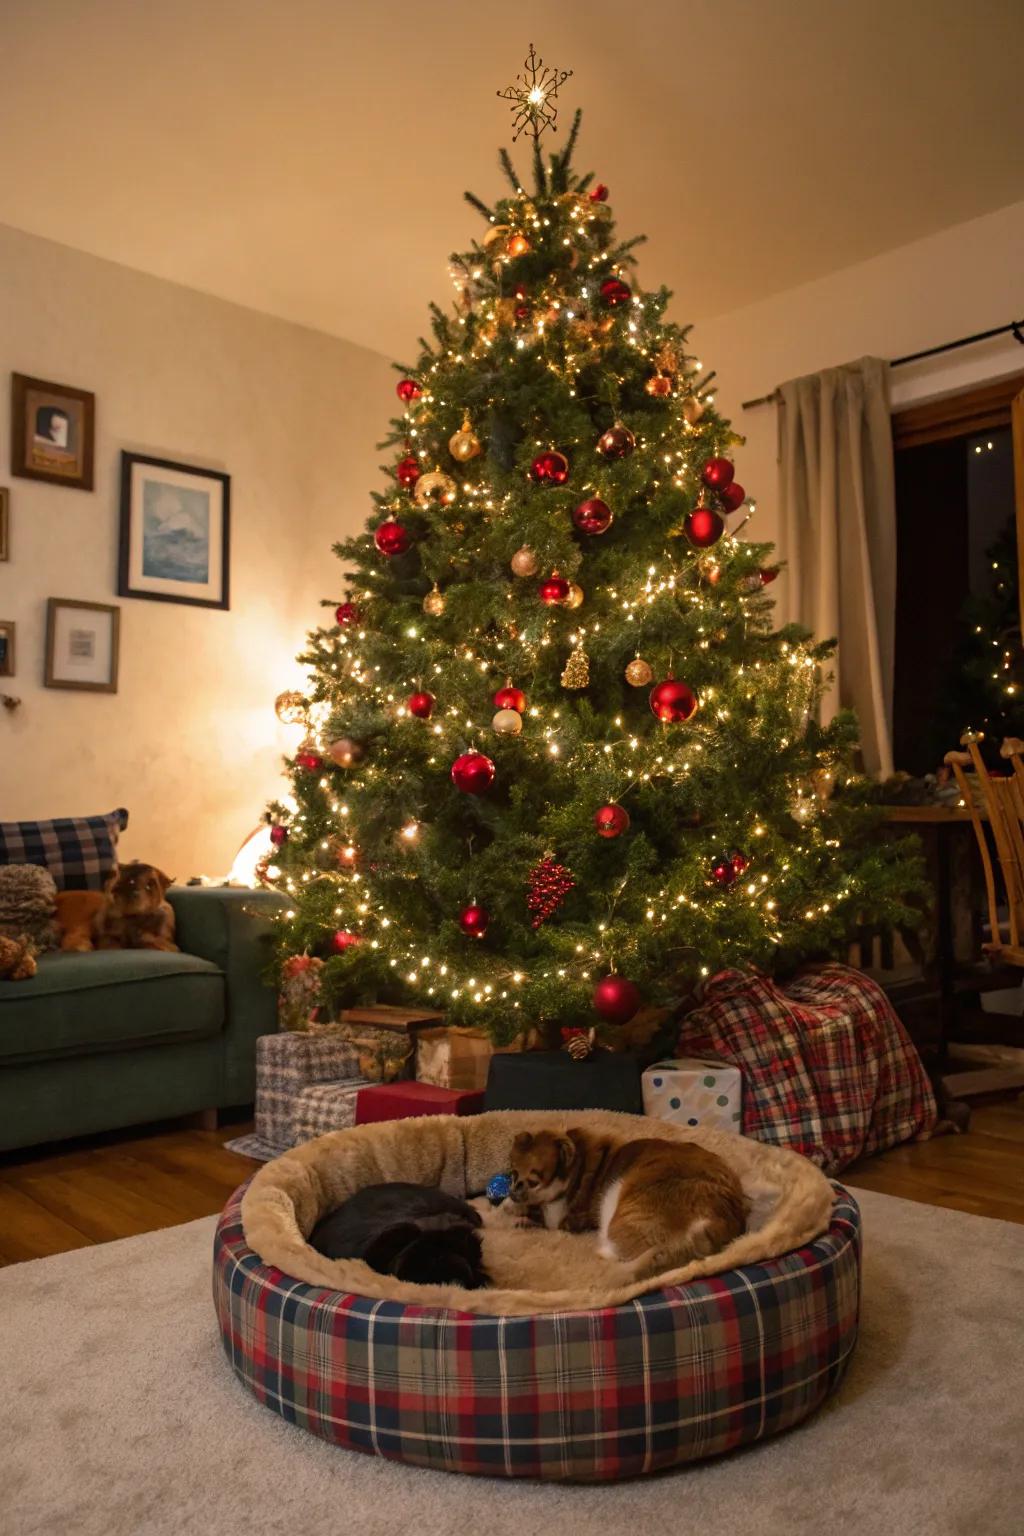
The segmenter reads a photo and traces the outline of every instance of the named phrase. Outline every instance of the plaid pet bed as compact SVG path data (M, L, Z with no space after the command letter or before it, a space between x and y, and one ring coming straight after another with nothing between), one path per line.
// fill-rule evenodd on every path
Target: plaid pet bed
M378 1300L309 1286L263 1264L246 1243L239 1214L244 1187L233 1195L217 1224L212 1287L224 1348L235 1372L257 1399L287 1420L339 1445L426 1467L473 1474L583 1482L620 1479L715 1455L791 1428L818 1408L839 1384L856 1342L859 1298L859 1211L845 1190L838 1189L831 1227L819 1240L782 1258L646 1295L619 1307L527 1317L490 1317Z
M919 1056L883 989L862 973L836 963L807 969L782 988L763 975L724 970L708 982L703 1005L683 1020L679 1054L714 1055L740 1068L743 1076L743 1134L759 1141L790 1147L833 1174L860 1157L932 1132L937 1118L933 1093Z
M58 818L50 821L0 823L0 864L31 864L44 867L49 871L58 890L100 890L118 865L117 847L119 834L128 824L128 810L120 808L106 815L80 818Z

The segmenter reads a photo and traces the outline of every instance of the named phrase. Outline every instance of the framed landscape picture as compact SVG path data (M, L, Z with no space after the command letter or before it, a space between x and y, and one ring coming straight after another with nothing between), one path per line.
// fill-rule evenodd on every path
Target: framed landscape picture
M229 609L230 513L230 477L222 473L123 451L121 481L119 595Z
M0 620L0 677L9 677L14 675L15 669L15 622Z
M11 471L14 475L90 491L93 487L95 396L90 392L13 373L12 381Z
M116 693L118 680L120 608L114 606L69 599L52 598L48 601L44 684L49 687Z

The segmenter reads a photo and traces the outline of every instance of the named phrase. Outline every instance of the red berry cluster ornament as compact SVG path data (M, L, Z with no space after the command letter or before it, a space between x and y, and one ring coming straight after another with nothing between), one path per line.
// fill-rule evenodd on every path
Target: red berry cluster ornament
M568 458L558 450L547 450L536 456L531 463L531 475L538 484L563 485L567 481L570 469Z
M374 534L374 541L377 549L384 555L389 558L402 554L409 548L411 537L407 528L396 521L390 519L379 525Z
M610 309L628 303L632 295L630 287L622 280L614 276L609 276L601 282L599 291L603 301Z
M418 459L410 453L401 459L395 468L395 475L398 482L403 488L412 490L421 476L422 470Z
M408 404L420 398L422 394L422 389L418 382L410 378L403 378L396 386L396 393L402 402Z
M537 929L557 910L576 882L568 869L550 857L544 857L530 872L526 906L533 915L531 926Z
M603 806L595 813L594 822L598 834L607 839L616 838L629 829L630 823L630 817L623 807L615 804L608 804Z
M692 690L683 682L670 677L651 689L649 697L650 706L654 714L662 721L668 723L678 723L688 721L698 709L698 699Z
M604 534L613 522L613 514L607 504L599 498L587 498L577 505L572 515L574 525L581 531L590 536Z
M271 827L269 835L272 846L276 848L280 848L287 842L289 835L289 829L285 826L277 824Z
M407 701L407 707L410 715L420 719L429 719L435 703L435 697L427 691L417 691L410 696Z
M495 776L495 765L491 759L479 752L470 752L460 755L454 762L451 769L451 779L456 788L465 794L482 795L491 785Z
M335 610L336 623L341 627L350 627L361 621L361 614L356 605L349 601L344 601Z
M619 1025L627 1023L636 1013L641 1005L641 995L634 983L616 974L610 974L601 979L595 987L592 1002L595 1011L608 1022Z
M490 915L483 907L474 902L466 907L460 912L458 921L461 929L467 936L475 938L483 938L489 925Z

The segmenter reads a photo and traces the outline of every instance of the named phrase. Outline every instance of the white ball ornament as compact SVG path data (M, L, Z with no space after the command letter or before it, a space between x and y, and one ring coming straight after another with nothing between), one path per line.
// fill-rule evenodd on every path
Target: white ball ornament
M527 578L536 574L538 569L538 562L536 554L528 546L522 546L513 556L511 560L511 568L516 577Z
M511 709L501 709L496 712L492 719L492 728L499 734L517 735L521 732L523 723L522 717L518 711Z

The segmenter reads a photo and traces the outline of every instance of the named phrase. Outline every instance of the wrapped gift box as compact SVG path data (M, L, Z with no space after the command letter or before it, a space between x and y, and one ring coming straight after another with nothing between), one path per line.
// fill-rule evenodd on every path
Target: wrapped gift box
M342 1080L317 1083L302 1089L294 1099L291 1146L333 1131L347 1128L356 1123L356 1106L359 1093L368 1086L364 1078L348 1078Z
M486 1110L558 1110L574 1112L590 1109L608 1109L633 1114L642 1113L641 1087L638 1061L632 1055L600 1051L584 1061L574 1060L566 1051L531 1051L523 1053L495 1054L491 1063L486 1092Z
M359 1090L355 1112L355 1123L359 1124L429 1115L466 1115L478 1113L483 1109L484 1092L473 1090L454 1090L421 1082L402 1081L364 1086Z
M483 1090L486 1084L493 1047L488 1037L480 1031L460 1027L442 1028L425 1028L417 1032L415 1074L418 1081L439 1087L458 1090Z
M445 1014L431 1009L406 1009L384 1004L343 1010L338 1021L326 1027L350 1043L358 1056L360 1075L370 1081L383 1082L410 1076L416 1037L420 1031L443 1020Z
M691 1127L697 1126L740 1132L742 1123L742 1080L740 1071L716 1058L685 1057L658 1062L644 1071L642 1081L644 1114Z
M334 1035L303 1032L287 1032L258 1036L256 1047L255 1134L267 1144L284 1149L292 1145L295 1099L301 1091L314 1084L359 1077L357 1054L347 1042Z

